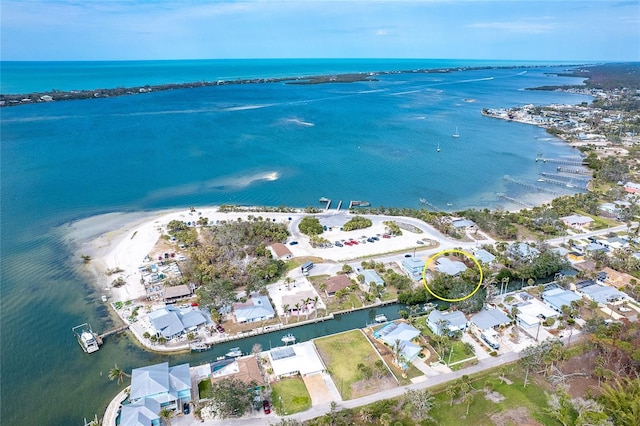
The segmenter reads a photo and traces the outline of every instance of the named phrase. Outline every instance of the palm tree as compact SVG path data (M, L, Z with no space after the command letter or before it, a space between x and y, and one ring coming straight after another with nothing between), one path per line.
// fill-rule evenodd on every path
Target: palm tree
M306 314L306 319L308 319L309 312L309 308L308 305L311 301L312 299L308 297L307 298L303 300L304 305Z
M297 318L299 321L300 311L300 304L299 302L294 305L296 310Z
M394 358L394 364L395 362L398 366L399 364L399 357L401 353L404 348L404 344L398 339L396 339L392 347L392 350Z
M317 304L319 300L319 296L316 295L313 299L313 306L315 313L315 318L317 318Z
M282 308L283 310L283 315L284 313L286 320L287 318L287 323L288 325L289 309L290 308L289 304L283 304Z
M370 408L364 407L360 409L359 414L360 420L364 423L371 423L373 419L372 413Z
M474 394L472 392L468 392L463 395L463 401L467 403L466 415L470 414L469 413L469 411L470 405L474 398Z
M171 420L174 414L174 411L166 408L164 408L160 411L159 416L163 423L169 426L171 425Z
M132 377L119 368L117 364L115 364L113 368L109 371L108 377L110 381L116 380L117 378L117 383L118 385L122 383L125 377Z

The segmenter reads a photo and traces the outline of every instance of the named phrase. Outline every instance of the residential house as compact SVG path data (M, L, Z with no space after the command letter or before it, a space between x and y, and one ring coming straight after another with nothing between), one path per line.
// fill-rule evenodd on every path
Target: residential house
M263 377L256 356L249 356L235 359L220 368L213 370L210 377L211 382L215 383L228 378L233 378L239 380L248 385L254 382L260 387L264 387L266 384Z
M149 418L148 411L159 409L158 414L162 409L175 410L180 410L183 404L191 401L191 380L189 367L188 363L178 365L170 368L168 362L158 364L134 369L133 368L131 378L131 385L129 397L131 404L138 404L137 407L144 407L138 409L138 414ZM144 402L148 399L154 400L157 404L153 402Z
M338 291L348 287L352 285L352 283L348 277L344 274L340 274L333 277L331 277L325 281L326 287L325 291L328 296L333 296Z
M159 414L161 410L160 408L160 404L157 400L150 398L145 398L134 403L123 405L120 410L120 426L160 426L160 419Z
M518 325L524 329L528 329L535 326L539 325L542 320L559 316L558 312L546 305L546 304L535 298L530 298L525 301L511 306L518 308L518 312L516 316Z
M158 337L163 337L169 339L189 331L194 331L199 327L211 324L211 319L202 311L195 307L191 306L184 308L180 308L175 306L169 305L151 312L147 315Z
M457 218L459 219L454 219L451 221L451 225L457 230L461 230L474 229L476 225L473 221L467 219L461 218Z
M488 265L493 265L495 262L496 257L491 253L484 249L482 249L477 248L473 250L473 253L475 257L481 264Z
M516 242L518 243L513 243L508 246L507 251L508 256L515 260L527 262L531 262L534 258L539 257L540 251L533 247L525 243L521 242Z
M248 323L260 321L266 321L275 317L275 312L268 297L255 294L252 294L247 302L233 304L233 310L237 323Z
M166 287L164 291L163 297L164 301L170 303L183 298L188 297L192 295L192 291L190 287L186 285L179 285L175 286Z
M364 282L363 283L365 287L366 285L367 290L368 290L371 283L375 283L378 286L384 286L385 284L384 280L380 277L376 271L372 269L366 269L361 271L361 275L362 274L364 278Z
M300 311L295 313L299 314L313 307L313 302L312 302L317 295L313 291L309 290L301 290L291 294L284 294L282 297L282 306L288 305L287 313L291 313L292 311L296 310L296 305L297 303ZM309 300L309 306L304 302Z
M326 369L314 346L313 342L310 341L273 349L268 352L268 357L274 374L277 378L281 378L300 374L303 377L323 373Z
M602 272L597 274L597 282L603 284L607 285L620 289L625 287L631 285L631 280L635 279L634 277L626 273L619 272L609 267L605 267Z
M554 288L542 292L542 300L550 307L558 312L562 312L562 307L565 306L571 307L571 302L576 301L581 299L581 296L571 291L565 290L561 288Z
M592 218L587 216L576 214L567 216L560 218L566 226L573 228L583 228L587 226L594 221Z
M446 274L450 276L456 276L465 271L467 268L463 262L455 260L445 257L441 257L436 260L435 270L442 273Z
M412 342L416 338L422 333L419 330L409 324L402 322L391 322L375 332L374 337L379 339L388 346L393 347L398 342L400 346L400 355L407 361L412 361L422 350L420 346Z
M425 266L425 262L423 259L416 257L407 257L409 258L404 258L401 264L402 269L415 281L422 279L422 274Z
M275 243L270 246L270 248L276 259L285 260L292 259L293 255L289 248L282 243Z
M436 335L441 335L443 331L448 330L446 334L451 334L456 332L465 330L468 324L467 319L461 311L442 312L434 308L427 317L427 325Z
M627 295L612 287L596 283L590 280L576 284L577 290L588 298L588 299L596 301L600 305L604 305L629 299Z
M479 330L483 331L491 329L511 323L511 319L501 310L496 308L494 309L483 309L478 313L471 317L470 321L472 325L476 326Z
M627 182L624 186L625 191L629 193L634 194L640 193L640 184L639 184L632 182Z

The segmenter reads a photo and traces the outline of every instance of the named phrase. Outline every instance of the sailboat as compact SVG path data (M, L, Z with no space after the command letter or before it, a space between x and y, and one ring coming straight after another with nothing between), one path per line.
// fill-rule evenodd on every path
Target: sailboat
M441 152L440 151L439 141L438 143L437 152Z
M459 134L457 126L456 127L454 134L453 133L452 137L457 138L459 137Z

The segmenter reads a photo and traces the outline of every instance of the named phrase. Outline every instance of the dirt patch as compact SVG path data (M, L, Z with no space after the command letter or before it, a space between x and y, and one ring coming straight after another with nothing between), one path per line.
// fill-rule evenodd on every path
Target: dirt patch
M324 381L322 374L313 374L315 375L305 376L304 375L303 380L311 397L313 405L317 405L330 402L332 398L331 394Z
M588 391L594 395L594 390L598 390L598 380L591 375L596 366L597 353L594 351L589 351L571 358L560 364L559 368L562 373L567 375L574 374L587 374L587 376L570 377L565 382L569 387L568 391L572 397L585 397Z
M378 378L374 378L367 380L362 380L355 382L351 384L351 399L355 399L364 396L379 392L384 390L391 389L397 387L397 383L393 378L386 376L379 379Z
M532 418L526 408L520 407L491 415L490 418L493 425L498 426L544 426Z
M490 401L496 403L498 403L502 402L505 398L503 395L498 392L484 390L485 398Z

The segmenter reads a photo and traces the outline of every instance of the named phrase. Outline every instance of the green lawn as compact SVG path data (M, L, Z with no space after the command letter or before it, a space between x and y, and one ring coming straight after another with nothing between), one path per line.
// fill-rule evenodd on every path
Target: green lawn
M271 384L272 388L272 404L278 415L288 415L304 411L311 407L311 399L303 380L300 378L296 377L279 381Z
M548 390L532 381L528 383L527 387L523 389L523 373L519 366L509 366L515 370L505 376L511 380L512 384L502 383L495 373L483 376L473 382L473 386L476 390L467 415L467 403L461 401L461 394L454 398L454 404L450 406L450 397L443 391L435 395L440 409L434 410L431 413L435 420L435 424L443 425L448 424L460 424L462 418L465 424L493 424L491 416L498 413L504 413L510 410L521 408L526 409L532 418L545 425L560 425L556 421L543 414L541 408L546 406L546 396L544 392ZM495 403L487 399L483 390L486 383L490 383L494 391L504 397L503 401ZM517 422L508 423L517 425Z
M199 399L206 399L211 398L213 397L212 390L212 385L210 380L206 379L198 383L199 397Z
M361 363L374 369L374 362L380 358L360 330L354 330L348 332L313 340L327 368L344 400L351 399L351 384L363 379L362 373L358 370L357 365Z

